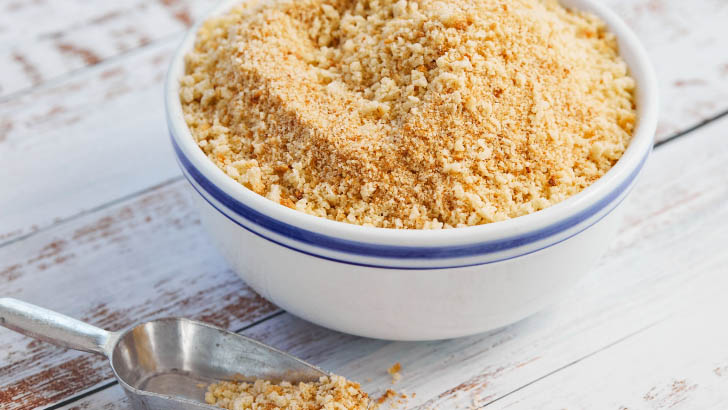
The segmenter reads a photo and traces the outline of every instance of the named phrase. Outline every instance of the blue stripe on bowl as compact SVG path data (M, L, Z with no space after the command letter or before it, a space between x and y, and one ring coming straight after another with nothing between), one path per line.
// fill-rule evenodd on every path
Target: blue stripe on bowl
M601 216L591 224L577 231L566 237L542 247L524 252L519 254L483 262L478 262L466 264L435 266L394 266L378 264L369 264L334 258L306 251L286 244L271 238L247 227L226 213L208 199L205 196L194 184L187 173L183 173L191 184L194 190L212 207L229 220L247 231L261 238L293 251L317 258L349 265L360 266L369 268L401 270L435 270L461 268L485 265L508 260L528 255L558 244L571 238L582 232L608 215L609 213ZM621 203L624 197L615 205L615 208Z
M192 178L199 187L221 204L232 211L238 216L279 235L313 247L359 256L394 259L415 260L438 260L487 255L525 246L545 239L567 230L590 218L611 203L627 190L639 173L650 152L643 157L638 166L618 187L591 206L579 213L541 229L508 238L463 245L428 247L420 247L374 244L354 241L333 237L310 231L276 220L248 206L229 195L204 176L186 157L172 136L172 143L180 164L188 178ZM331 258L290 247L256 232L250 231L256 234L285 247L311 255L327 259ZM234 219L212 204L220 212L239 225ZM418 266L411 269L424 269ZM346 261L335 260L340 262L351 263ZM402 269L400 266L393 269ZM530 251L523 254L534 252Z

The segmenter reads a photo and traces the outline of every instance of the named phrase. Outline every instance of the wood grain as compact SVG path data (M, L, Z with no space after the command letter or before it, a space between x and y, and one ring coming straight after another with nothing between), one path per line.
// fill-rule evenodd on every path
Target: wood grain
M245 333L307 359L325 368L363 382L366 389L376 395L392 385L386 369L397 361L403 364L403 378L394 388L411 396L404 407L424 409L431 408L481 407L491 403L497 409L513 396L509 394L527 384L569 369L576 362L593 360L623 345L645 337L663 326L677 326L670 331L686 332L689 328L678 328L690 320L675 320L685 308L710 301L726 305L719 296L727 290L728 280L718 278L727 274L728 254L721 252L728 237L728 227L722 222L728 212L728 177L722 172L728 153L723 131L728 124L728 118L701 130L689 139L683 139L657 150L638 186L626 205L627 214L617 241L596 269L592 272L556 306L519 323L494 332L455 340L421 343L399 343L351 337L307 324L286 314L254 326ZM119 387L113 387L68 406L127 408ZM722 329L705 322L700 335L721 339ZM695 161L689 169L670 166L687 157ZM552 388L541 392L539 398L546 399ZM577 378L571 388L580 389ZM547 402L547 409L560 402ZM726 356L715 356L716 364ZM588 370L599 375L599 367ZM616 359L610 358L603 363L614 363Z
M715 325L724 322L727 305L723 296L728 288L725 260L720 260L721 266L715 266L708 272L699 269L694 274L701 276L690 283L690 291L681 293L686 297L680 307L686 309L642 333L598 354L583 360L565 370L525 388L497 403L496 408L553 408L557 406L578 409L587 409L601 406L617 409L717 409L726 407L728 386L728 353L725 348L728 343L728 332Z
M0 243L49 226L66 218L80 214L134 192L139 191L180 175L168 139L163 105L161 85L174 44L168 42L161 45L153 45L121 61L95 67L65 81L29 92L0 104L0 179L15 188L0 194Z
M40 84L75 70L89 66L185 30L193 20L214 4L214 0L175 0L153 1L136 0L89 2L79 0L23 1L4 1L0 6L0 64L3 68L3 74L0 78L0 97Z
M705 0L689 2L678 0L604 0L637 34L651 58L658 78L660 94L660 121L658 127L658 139L681 131L694 124L728 110L728 56L724 39L728 37L728 4L723 0Z
M46 307L112 330L117 330L136 322L156 317L177 315L194 317L234 330L277 311L278 309L252 292L224 263L200 228L197 214L192 209L185 182L181 181L81 218L0 249L0 277L3 295L15 297ZM10 331L1 330L0 338L0 409L28 409L52 403L105 381L112 376L105 360L99 357L58 348L31 340Z

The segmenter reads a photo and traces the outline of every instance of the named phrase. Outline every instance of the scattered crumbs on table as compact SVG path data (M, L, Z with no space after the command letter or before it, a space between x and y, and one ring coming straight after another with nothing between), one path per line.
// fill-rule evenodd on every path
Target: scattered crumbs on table
M400 380L402 376L400 372L402 367L400 363L398 362L397 362L386 371L392 376L392 384L394 384Z

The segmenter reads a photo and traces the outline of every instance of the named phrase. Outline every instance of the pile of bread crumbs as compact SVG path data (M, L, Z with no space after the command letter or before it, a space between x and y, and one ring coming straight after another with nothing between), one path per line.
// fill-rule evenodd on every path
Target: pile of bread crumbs
M181 81L180 95L187 124L202 150L228 175L255 192L290 208L339 221L379 227L439 229L483 224L528 214L562 201L589 186L613 166L629 144L635 123L634 82L618 53L616 39L597 16L565 8L555 0L251 0L205 22L197 34L196 46L186 57L186 72Z
M229 410L287 409L294 410L365 410L369 408L369 396L362 391L359 384L347 380L340 376L332 375L321 377L317 382L293 384L288 382L273 383L266 380L257 380L252 383L224 381L210 385L205 396L205 402Z

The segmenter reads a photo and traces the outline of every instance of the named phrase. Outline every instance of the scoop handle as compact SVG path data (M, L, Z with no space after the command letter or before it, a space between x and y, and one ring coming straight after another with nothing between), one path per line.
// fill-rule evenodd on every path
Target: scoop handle
M60 346L77 350L104 355L108 355L111 347L111 337L112 333L53 311L11 298L0 298L0 325L28 336Z

